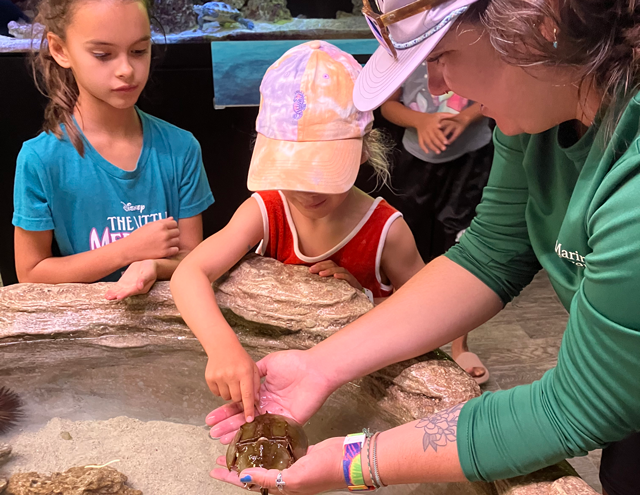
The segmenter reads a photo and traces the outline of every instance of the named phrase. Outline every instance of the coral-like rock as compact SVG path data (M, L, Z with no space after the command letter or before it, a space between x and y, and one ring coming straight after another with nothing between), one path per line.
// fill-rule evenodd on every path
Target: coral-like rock
M24 23L22 22L10 21L7 26L9 32L14 38L19 39L30 39L41 38L45 28L42 24L37 23L31 24Z
M232 7L239 10L245 6L247 0L228 0L224 3L226 3Z
M352 8L352 13L356 15L362 15L363 0L352 0L353 10Z
M193 10L193 0L155 0L153 10L154 16L162 27L162 30L167 34L184 32L196 26L196 15ZM155 22L152 22L152 26L158 30Z
M286 6L286 0L249 0L241 10L244 16L249 19L275 22L292 19L291 13Z
M5 491L5 495L51 495L55 494L74 495L142 495L142 492L126 486L127 477L113 468L108 467L96 468L74 467L62 473L54 473L50 475L42 475L34 472L26 473L19 473L12 476Z

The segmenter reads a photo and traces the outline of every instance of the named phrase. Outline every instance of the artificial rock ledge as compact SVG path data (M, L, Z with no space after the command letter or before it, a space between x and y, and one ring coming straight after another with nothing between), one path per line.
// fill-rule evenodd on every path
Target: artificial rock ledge
M254 256L244 260L214 285L218 303L243 345L255 360L271 352L288 349L307 349L331 335L373 308L366 296L343 281L311 275L305 267L282 264L272 259ZM158 282L147 295L131 297L123 301L106 301L103 296L111 284L20 284L0 288L0 344L30 340L64 338L96 338L103 344L121 347L137 346L160 341L165 337L194 338L173 304L168 282ZM437 351L412 360L390 366L359 380L357 390L373 397L394 423L399 424L426 416L480 395L478 384L444 353ZM501 482L485 487L482 492L515 495L592 495L583 488L571 488L579 482L564 482L560 491L551 491L555 479L576 473L564 462L559 468L540 471L533 484L530 478Z

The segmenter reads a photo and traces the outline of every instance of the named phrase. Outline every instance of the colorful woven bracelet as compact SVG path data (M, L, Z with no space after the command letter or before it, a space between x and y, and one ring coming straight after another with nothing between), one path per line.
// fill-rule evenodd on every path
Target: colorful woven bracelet
M365 483L362 471L362 462L361 453L363 445L366 439L365 433L349 434L345 439L343 445L343 458L342 462L343 474L347 487L351 491L371 491L376 488L367 486Z

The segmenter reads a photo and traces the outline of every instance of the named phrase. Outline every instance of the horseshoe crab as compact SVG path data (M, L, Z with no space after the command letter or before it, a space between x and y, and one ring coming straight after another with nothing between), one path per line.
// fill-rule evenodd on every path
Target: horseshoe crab
M233 441L228 448L226 456L227 469L242 472L245 468L255 467L283 470L289 467L298 459L306 454L308 447L308 439L302 427L291 419L284 416L268 413L256 417L253 422L244 424L237 433ZM267 495L268 490L262 489L262 495Z

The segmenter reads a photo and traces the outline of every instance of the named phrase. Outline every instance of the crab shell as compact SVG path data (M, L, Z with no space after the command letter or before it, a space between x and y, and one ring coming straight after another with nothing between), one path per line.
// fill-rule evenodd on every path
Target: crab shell
M227 450L226 459L228 469L240 472L247 468L254 467L283 470L290 466L307 452L308 446L308 439L302 427L291 419L284 416L273 414L265 414L256 417L253 422L244 424L239 430Z

